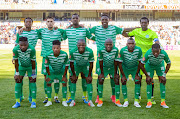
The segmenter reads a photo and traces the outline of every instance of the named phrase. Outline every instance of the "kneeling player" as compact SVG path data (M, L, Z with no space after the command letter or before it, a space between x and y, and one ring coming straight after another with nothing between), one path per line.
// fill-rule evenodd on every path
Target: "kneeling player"
M100 67L100 71L98 73L98 77L99 83L98 87L99 97L99 101L97 105L99 107L101 107L103 104L102 98L103 92L103 86L104 80L107 75L112 75L113 78L115 83L115 92L116 100L115 104L119 107L123 107L122 106L119 99L120 91L119 78L114 78L114 74L117 74L117 65L114 64L118 64L115 62L118 61L118 48L114 47L113 46L113 41L111 39L107 39L105 42L105 47L104 47L101 49L100 49L98 54Z
M64 106L68 106L66 102L67 86L67 72L69 64L68 63L68 56L66 52L62 51L60 45L60 41L58 40L54 40L52 44L53 44L52 51L48 52L46 56L45 63L45 65L48 75L46 79L47 87L47 91L48 101L45 106L49 106L52 105L51 98L52 88L51 86L52 82L57 83L63 82L62 83L62 92L63 98L62 105ZM50 71L49 65L50 66L52 67Z
M154 71L156 71L156 73L158 76L160 83L161 102L161 106L164 108L170 108L166 105L165 100L165 89L166 79L166 75L170 68L171 64L171 62L169 58L167 53L163 50L160 49L160 45L158 44L153 44L151 49L148 50L143 58L143 59L142 63L145 64L145 68L148 75L150 75L150 76L152 79L154 75ZM151 108L152 106L151 98L152 92L152 80L146 80L147 84L147 94L148 102L146 108ZM167 64L166 68L165 70L164 64L164 60Z
M14 77L15 79L16 84L15 85L15 90L16 104L11 108L16 108L20 107L20 101L21 89L22 91L21 85L23 78L26 73L27 72L29 79L30 83L29 83L31 90L32 101L31 104L31 108L36 108L36 74L35 67L36 53L35 48L28 43L27 37L20 37L19 40L19 45L15 46L13 50L13 58L15 61L15 66L16 72Z
M69 106L73 106L75 105L75 101L76 85L76 81L77 83L79 73L83 74L85 77L87 83L88 97L88 105L92 107L94 107L95 106L92 101L92 94L93 90L92 83L92 72L94 59L94 55L92 49L91 49L87 47L86 48L86 44L84 39L80 39L77 44L77 48L74 49L70 51L70 65L72 74L71 75L71 86L70 88L71 92L71 96L72 100Z

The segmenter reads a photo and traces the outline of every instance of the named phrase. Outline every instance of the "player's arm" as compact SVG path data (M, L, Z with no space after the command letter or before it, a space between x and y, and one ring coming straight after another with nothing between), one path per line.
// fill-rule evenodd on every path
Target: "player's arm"
M93 27L88 29L90 33L90 34L94 34L95 35L96 26Z
M36 71L35 67L36 63L35 64L36 58L36 51L34 47L31 51L30 58L31 58L32 68L32 76L30 77L32 77L31 81L36 82Z
M15 45L16 47L19 43L19 34L17 33L16 38Z
M87 38L92 40L95 41L95 36L92 35L89 30L86 29L86 36Z
M119 80L118 70L117 72L118 62L120 57L118 48L115 56L114 65L114 76L117 80L117 77Z
M62 81L67 82L67 77L66 77L69 65L68 55L66 53L65 66L66 66L65 69L63 76Z
M75 59L74 58L73 51L70 51L70 66L73 76L71 77L73 81L76 81L77 77L76 76L74 65L74 61Z
M142 50L143 49L139 48L138 61L139 61L138 68L136 73L136 77L135 75L136 79L140 79L141 80L140 76L139 78L140 66L142 64L140 64L142 60Z
M94 54L92 50L91 50L89 58L89 64L90 62L89 68L89 72L88 77L92 77L91 73L92 75L93 66L94 58Z
M99 76L100 79L104 79L106 77L104 77L103 64L103 55L100 49L98 56L99 58L99 62L101 73Z
M48 82L51 80L49 77L51 74L50 75L50 71L49 67L50 63L49 59L48 54L46 54L45 61L46 73L47 71L48 77L45 79L47 83Z
M164 73L167 74L171 66L171 61L167 53L164 51L165 53L164 52L165 56L164 59L167 64L166 68Z
M62 36L62 40L66 40L67 38L66 30L64 30Z
M16 49L16 46L13 50L13 59L15 62L15 68L16 70L14 78L18 83L20 80L19 71L18 67L19 69L18 57L18 53Z

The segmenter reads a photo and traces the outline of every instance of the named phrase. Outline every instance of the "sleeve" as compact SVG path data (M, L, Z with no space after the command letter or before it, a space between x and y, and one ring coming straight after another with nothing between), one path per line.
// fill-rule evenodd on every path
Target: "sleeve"
M74 62L74 60L73 51L70 51L70 55L69 60L70 62Z
M40 29L36 29L38 35L38 39L42 39L42 35L41 34L42 28Z
M19 34L17 32L15 44L18 45L19 43Z
M30 57L32 61L35 61L36 59L36 51L34 47L31 51Z
M149 57L148 58L149 53L149 49L145 54L141 62L143 63L141 64L144 64L148 61Z
M62 29L58 29L59 33L60 31L61 37L61 41L63 41L64 40L63 36L64 30Z
M123 62L124 57L123 50L124 49L121 49L118 57L119 57L119 61L118 59L119 62Z
M64 30L62 36L62 40L66 40L67 38L66 30Z
M65 66L69 66L69 62L68 55L66 53L65 65Z
M119 61L119 57L118 56L119 52L118 48L115 55L115 61Z
M137 29L134 29L134 30L128 33L129 38L130 37L135 35L135 30Z
M87 38L95 41L95 37L92 35L88 29L86 29L86 36Z
M49 67L50 62L49 61L48 55L46 55L45 60L45 67Z
M96 26L95 26L91 28L89 28L90 35L91 34L95 34Z
M116 30L116 36L118 34L122 34L124 30L124 28L122 28L115 26Z
M98 55L99 61L102 61L103 59L103 55L101 51L102 50L99 50Z
M138 59L140 61L142 61L142 50L143 49L139 48L139 52Z
M89 58L89 62L94 62L94 55L92 49L90 52Z
M171 62L171 61L167 53L164 51L165 56L164 59L167 64L170 64Z
M16 48L16 46L13 50L13 60L19 59L18 58L18 52Z
M158 36L156 33L156 32L153 31L153 33L152 38L154 42L159 41Z

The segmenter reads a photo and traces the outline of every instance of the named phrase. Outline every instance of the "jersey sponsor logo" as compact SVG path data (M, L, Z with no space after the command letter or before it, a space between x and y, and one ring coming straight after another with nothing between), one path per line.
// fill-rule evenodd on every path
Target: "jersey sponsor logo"
M45 59L45 63L48 63L47 59Z
M149 35L146 35L146 38L149 38Z
M145 61L145 57L143 57L143 61Z

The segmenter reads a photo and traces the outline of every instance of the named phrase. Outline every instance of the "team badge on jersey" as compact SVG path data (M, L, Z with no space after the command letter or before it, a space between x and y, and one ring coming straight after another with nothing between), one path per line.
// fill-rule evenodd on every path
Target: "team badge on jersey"
M47 59L45 59L45 63L48 63Z
M99 52L98 57L100 57L100 53Z
M149 35L146 35L146 38L149 38Z
M143 61L145 61L145 57L143 57Z
M15 53L13 53L13 56L15 56Z
M71 55L68 57L71 58Z
M122 57L121 56L121 54L119 54L118 58Z

